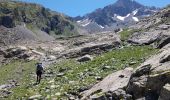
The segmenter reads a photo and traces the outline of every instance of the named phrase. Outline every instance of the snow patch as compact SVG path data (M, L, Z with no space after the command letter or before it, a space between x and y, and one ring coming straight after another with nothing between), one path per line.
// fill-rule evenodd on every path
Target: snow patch
M101 28L103 29L106 28L101 25L97 25Z
M119 16L117 16L118 19L122 21L124 21L125 17Z
M132 17L134 21L138 22L140 20L136 17Z
M78 21L76 22L79 23L82 21L80 20Z
M89 22L85 24L82 24L83 28L84 27L90 24L90 22Z
M137 9L132 12L132 13L134 16L138 13L138 9Z

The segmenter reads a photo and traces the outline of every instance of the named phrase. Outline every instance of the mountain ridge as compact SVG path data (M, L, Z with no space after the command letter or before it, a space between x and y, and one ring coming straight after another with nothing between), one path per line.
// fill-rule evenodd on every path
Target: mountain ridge
M112 29L116 29L122 27L122 26L125 27L125 26L133 24L138 21L142 18L146 16L148 16L154 13L159 10L159 8L153 7L148 7L141 4L133 0L117 0L116 2L103 8L96 9L96 10L91 13L89 13L81 17L82 16L75 17L75 20L78 21L78 24L88 30L88 29L93 32L93 30L88 28L89 23L95 24L93 23L97 24L94 26L99 26L98 28L98 30L102 28L102 27L106 27L104 28L111 27ZM127 20L122 20L119 18L123 18L125 17L128 16ZM136 14L133 15L132 13L137 10ZM85 20L89 20L89 21L85 23L83 21ZM127 15L130 14L131 16ZM85 27L86 25L87 27ZM81 22L83 23L80 23Z

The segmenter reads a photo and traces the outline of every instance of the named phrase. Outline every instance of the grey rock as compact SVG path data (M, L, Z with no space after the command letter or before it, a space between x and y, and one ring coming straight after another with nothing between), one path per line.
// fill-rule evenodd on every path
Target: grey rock
M156 32L137 32L132 35L130 39L128 39L128 42L133 44L137 44L141 45L144 44L148 45L154 42L160 38L160 33L162 32L158 31L154 31Z
M145 75L150 73L150 70L152 66L149 64L147 65L145 65L139 68L134 72L136 73L133 73L133 76L140 76Z
M90 61L93 60L93 56L92 58L90 55L86 55L78 59L77 60L77 61L82 62Z
M100 90L104 93L108 92L109 91L116 91L118 89L122 89L127 86L131 75L132 75L133 69L134 68L127 68L123 70L121 70L119 71L109 75L100 82L92 87L92 88L88 90L81 93L82 97L83 95L82 99L86 99L90 97L89 96L93 94L93 96L95 92L99 90ZM126 77L121 78L118 76L123 75Z

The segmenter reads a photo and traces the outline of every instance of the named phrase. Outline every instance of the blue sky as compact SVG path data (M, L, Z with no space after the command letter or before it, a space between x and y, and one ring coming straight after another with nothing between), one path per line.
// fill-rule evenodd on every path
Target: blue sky
M46 8L50 8L52 10L60 12L73 17L75 16L82 15L86 14L93 11L98 8L102 8L107 5L112 4L117 0L21 0L19 1L24 1L36 3L40 4L46 7ZM168 4L170 4L170 0L135 0L142 4L149 6L164 7Z

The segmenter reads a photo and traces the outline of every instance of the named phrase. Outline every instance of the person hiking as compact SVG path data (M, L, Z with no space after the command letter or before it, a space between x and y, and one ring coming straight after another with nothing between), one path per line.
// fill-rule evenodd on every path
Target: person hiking
M42 64L43 63L37 63L36 68L37 79L36 83L37 81L37 84L39 84L41 80L41 75L42 75L44 70Z

